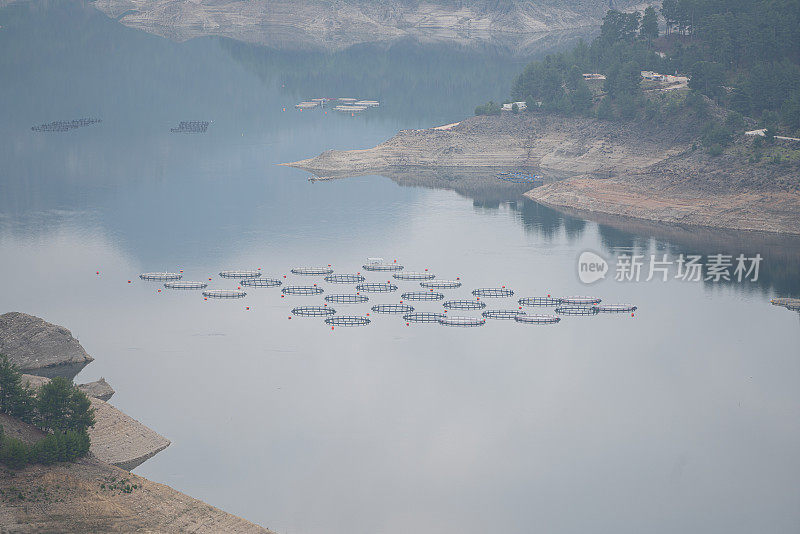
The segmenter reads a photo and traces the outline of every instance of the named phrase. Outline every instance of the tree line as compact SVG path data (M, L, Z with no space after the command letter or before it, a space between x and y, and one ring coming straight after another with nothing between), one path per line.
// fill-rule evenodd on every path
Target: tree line
M717 105L742 115L759 119L769 128L780 128L789 133L800 132L800 0L664 0L660 14L665 19L668 35L659 35L659 13L652 5L643 12L624 13L609 9L603 20L600 35L589 44L581 41L571 50L530 63L514 81L511 94L512 100L525 100L532 111L593 116L603 119L654 118L658 103L643 96L640 71L653 71L667 74L680 73L690 76L689 89L713 100ZM582 73L599 73L606 76L602 95L595 94L582 77Z
M11 416L33 425L46 432L46 436L32 445L6 435L0 424L0 463L14 469L33 463L49 464L59 461L72 461L86 454L89 450L90 442L87 429L95 424L94 410L88 397L70 381L61 377L55 377L35 392L27 385L23 383L21 373L9 360L7 356L0 354L0 412Z

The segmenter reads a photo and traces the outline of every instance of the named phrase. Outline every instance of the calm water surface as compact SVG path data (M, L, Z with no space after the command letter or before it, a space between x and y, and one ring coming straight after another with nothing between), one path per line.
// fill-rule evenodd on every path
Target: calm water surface
M284 533L607 532L796 532L800 523L800 367L798 315L769 305L771 295L800 295L799 246L791 241L585 221L522 200L515 189L470 188L456 175L426 181L415 176L365 177L311 184L304 173L274 164L309 157L328 148L368 148L401 130L445 124L468 116L475 104L507 93L510 78L528 58L507 59L502 50L468 50L400 43L390 47L361 47L334 55L277 52L211 38L178 44L125 28L80 4L37 4L0 9L0 311L21 310L69 327L96 360L76 378L82 382L105 376L117 391L112 403L171 439L173 444L135 472ZM213 279L213 287L233 287L215 276L221 269L262 268L267 275L284 276L292 266L331 264L341 273L359 270L367 256L380 256L466 282L453 296L467 297L473 287L507 285L520 295L587 294L639 305L637 314L564 319L557 327L538 328L497 320L477 330L405 325L398 317L380 316L368 328L331 330L316 319L287 318L292 305L321 303L321 298L282 298L273 290L255 290L244 301L208 302L192 292L160 292L135 278L140 271L185 269L185 279ZM758 283L616 282L612 276L588 288L577 281L576 258L585 249L602 254L761 253L765 258ZM293 111L299 99L339 95L381 100L381 107L358 117ZM30 125L83 116L100 116L104 123L62 134L36 134ZM178 120L214 120L205 136L169 134ZM398 301L377 296L372 303Z

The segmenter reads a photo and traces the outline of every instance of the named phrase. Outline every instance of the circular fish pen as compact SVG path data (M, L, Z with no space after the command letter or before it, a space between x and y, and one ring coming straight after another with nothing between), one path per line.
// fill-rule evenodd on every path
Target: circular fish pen
M800 303L791 303L784 305L785 308L791 311L800 311Z
M599 304L602 300L599 298L584 296L572 296L560 299L562 304L582 306L593 306Z
M148 273L143 273L139 275L139 278L146 281L170 281L179 280L182 278L182 274L178 273L166 272L150 272Z
M356 290L367 292L392 292L397 290L399 286L389 283L363 283L356 286Z
M262 273L257 270L227 270L219 272L220 277L228 279L251 279L260 277Z
M330 274L324 278L325 281L331 283L340 283L344 284L365 282L365 277L359 274Z
M476 327L485 325L486 320L482 318L459 316L444 316L438 320L439 324L446 326L457 327Z
M325 323L334 326L350 327L370 325L370 319L360 316L333 316L325 319Z
M451 300L443 302L443 306L448 309L474 310L486 308L486 304L483 302L475 300Z
M514 320L517 316L527 314L523 311L517 310L489 310L482 312L482 316L489 319L508 320Z
M241 298L245 297L247 293L243 291L239 290L229 290L217 289L215 290L209 290L203 291L202 295L207 298L224 299L234 299Z
M324 296L324 299L328 302L340 303L347 304L360 303L367 302L369 299L366 295L354 294L332 294Z
M291 313L294 315L308 317L316 317L333 315L337 312L332 308L321 306L300 306L292 309Z
M555 324L560 322L561 318L554 315L540 314L533 314L529 315L519 315L514 318L515 322L526 324Z
M504 288L480 288L472 291L473 295L480 298L501 298L513 296L515 294L512 290Z
M440 319L445 317L445 314L440 313L420 312L414 312L403 316L403 319L408 322L427 323L438 323Z
M426 272L402 272L393 274L393 278L400 280L431 280L435 278L435 274Z
M332 268L328 267L299 267L291 269L291 273L299 275L314 276L328 275L334 272Z
M364 270L374 272L384 272L399 271L403 270L404 266L394 263L371 263L362 266Z
M322 288L315 286L286 286L281 290L283 294L288 295L316 295L320 294L324 292Z
M599 313L596 307L592 306L591 307L587 306L567 305L566 306L562 305L555 308L555 313L561 315L583 316L587 316L596 315Z
M371 310L376 313L389 314L404 314L409 313L414 311L414 307L408 305L398 304L381 304L372 306Z
M282 285L282 281L277 279L269 278L256 278L252 279L245 279L240 281L240 285L248 287L264 288L267 287L276 287Z
M458 288L462 285L460 281L452 280L432 280L428 281L420 282L420 286L431 289L453 289Z
M445 295L441 293L430 291L427 292L423 291L418 292L410 292L402 293L401 297L405 300L430 301L441 300L445 298Z
M185 281L173 281L164 283L164 287L168 289L183 290L197 290L204 289L209 285L203 282Z
M542 297L527 297L527 298L518 299L518 303L523 306L542 307L558 306L563 303L561 298Z
M639 308L637 306L628 304L606 304L604 305L600 305L594 306L597 311L601 313L617 313L634 312Z

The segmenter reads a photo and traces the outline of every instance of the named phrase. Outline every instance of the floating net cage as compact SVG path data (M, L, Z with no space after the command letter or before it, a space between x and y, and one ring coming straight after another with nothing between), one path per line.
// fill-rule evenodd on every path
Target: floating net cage
M540 176L533 174L521 172L501 172L495 175L498 179L514 183L532 183L543 180Z
M101 122L101 119L93 118L83 118L71 120L61 120L34 126L30 127L32 131L43 132L63 132Z
M291 269L291 273L299 275L317 276L326 275L332 274L334 272L332 268L328 267L298 267Z
M380 304L372 306L371 310L376 313L389 314L406 314L414 311L414 307L408 305L398 304Z
M146 281L173 281L182 279L182 274L178 273L166 272L151 272L147 273L139 274L139 278Z
M366 295L354 294L332 294L324 296L327 302L342 303L347 304L360 303L367 302L369 299Z
M370 319L362 316L333 316L325 319L325 323L334 326L352 327L359 326L364 326L370 324Z
M204 289L209 285L205 282L183 281L172 281L164 283L164 287L168 289L183 290L197 290Z
M460 327L476 327L485 325L486 320L483 318L460 316L445 316L439 319L438 323L445 326Z
M325 282L346 284L353 283L359 283L365 281L365 277L359 274L330 274L324 278Z
M593 306L562 305L555 308L555 312L560 315L587 316L595 315L599 313L597 307Z
M405 300L428 301L443 300L445 297L445 295L441 293L430 291L421 291L419 292L408 292L402 293L401 297Z
M786 308L791 311L800 311L800 303L789 303L791 304L786 304L785 307Z
M518 299L518 303L523 306L535 306L542 307L557 306L563 303L561 298L541 297L527 297L527 298Z
M775 298L770 300L771 304L786 307L795 311L796 311L796 308L789 308L789 306L795 307L800 306L800 298L783 297L781 298Z
M257 270L227 270L219 272L220 277L228 279L251 279L261 277L262 273Z
M427 288L434 289L453 289L458 288L462 285L460 281L452 280L433 280L429 281L420 282L420 286Z
M286 286L281 290L283 294L290 295L317 295L323 293L323 289L317 286Z
M489 319L508 320L514 320L517 316L527 314L523 311L519 310L489 310L482 312L482 316Z
M420 312L413 312L415 313L410 313L403 316L403 319L408 322L427 323L438 323L440 319L445 317L445 314L440 313Z
M360 291L371 292L392 292L397 290L399 286L389 283L364 283L356 285L356 289Z
M599 312L602 313L618 313L633 312L637 310L637 306L628 304L607 304L603 305L598 305L593 307Z
M226 299L234 299L241 298L245 297L247 293L245 291L237 290L228 290L218 289L216 290L209 290L203 291L202 295L207 298Z
M514 292L512 290L504 288L480 288L472 291L473 295L480 298L500 298L513 296Z
M175 133L205 133L208 127L209 123L208 121L181 121L178 126L170 129L170 132Z
M517 322L527 324L555 324L560 322L561 318L557 316L553 315L541 314L533 314L529 315L518 315L513 319Z
M240 285L248 287L260 288L271 287L276 287L282 285L282 281L278 279L270 278L253 278L249 279L244 279L240 281Z
M460 309L464 310L469 309L473 310L482 309L486 307L486 303L476 300L451 300L443 302L443 306L448 309Z
M402 265L395 263L368 263L370 264L363 265L363 269L368 271L377 272L402 271L404 267Z
M400 272L393 274L393 278L400 280L431 280L435 278L435 274L427 272L412 272Z
M321 306L303 306L301 307L297 307L292 309L291 314L299 316L314 317L334 315L336 312L336 310L332 308Z
M599 298L584 296L572 296L560 299L562 304L582 306L593 306L599 304L602 300Z

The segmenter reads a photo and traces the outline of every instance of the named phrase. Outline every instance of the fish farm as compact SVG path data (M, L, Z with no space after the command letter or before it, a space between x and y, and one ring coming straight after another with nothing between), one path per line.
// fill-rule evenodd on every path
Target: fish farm
M173 281L164 283L164 287L168 289L183 290L197 290L204 289L209 285L205 282L183 281Z
M362 266L363 269L367 271L378 272L382 272L399 271L403 270L403 266L396 263L371 263Z
M517 316L521 315L525 315L525 311L515 310L488 310L483 312L482 311L482 316L489 319L508 320L514 320Z
M527 324L555 324L560 322L561 318L554 315L538 314L526 315L518 315L513 319L517 322Z
M350 304L367 302L369 299L366 295L354 294L331 294L324 297L327 302Z
M175 133L206 133L209 123L208 121L181 121L177 127L170 128L170 132Z
M591 306L599 304L602 299L598 298L584 296L573 296L569 297L561 298L561 303L570 305L587 306Z
M80 118L80 119L56 121L31 127L31 131L44 132L64 132L102 122L101 119L93 118Z
M442 300L446 297L444 294L431 291L427 292L422 291L420 292L410 292L402 293L401 297L405 300L428 301Z
M435 278L435 275L433 273L423 272L412 272L404 272L396 273L392 275L395 279L402 280L430 280Z
M207 298L226 299L236 299L245 297L247 294L246 292L238 290L232 290L217 289L213 290L209 290L203 291L202 295Z
M219 272L219 276L227 279L249 279L261 277L262 273L257 270L227 270Z
M594 306L598 312L603 313L618 313L633 312L637 310L637 306L626 304L607 304L601 305Z
M324 278L325 281L331 283L340 283L344 284L365 282L366 278L359 274L330 274Z
M178 273L166 272L151 272L147 273L139 274L139 278L146 281L170 281L179 280L182 278L182 274Z
M482 318L459 316L444 316L438 320L440 325L455 327L474 327L483 326L486 322L486 320Z
M291 313L298 316L315 317L334 315L336 312L336 310L332 308L321 306L303 306L301 307L297 307L292 309Z
M250 287L262 288L267 287L276 287L282 285L282 281L277 279L271 278L251 278L247 279L240 280L239 284L243 286Z
M429 281L420 282L420 286L427 288L434 289L454 289L458 288L462 285L460 281L452 280L433 280Z
M403 319L408 322L427 323L438 323L441 318L445 317L445 314L440 313L420 312L414 312L403 316Z
M599 313L597 308L593 306L589 307L590 306L565 305L567 306L562 305L555 308L555 313L561 315L583 316L587 316L596 315Z
M470 309L474 310L486 308L486 303L476 300L451 300L443 302L443 306L448 309L458 309L465 310Z
M322 294L325 290L315 285L313 286L286 286L281 290L283 294L288 295L315 295Z
M397 290L399 286L389 283L364 283L356 285L356 289L359 291L372 292L392 292Z
M406 314L414 311L414 307L408 305L398 304L381 304L372 306L371 310L376 313L389 314Z
M299 275L314 276L319 276L332 274L334 272L332 268L328 267L300 267L296 268L292 268L291 273Z
M370 319L362 316L334 316L325 319L325 323L334 326L352 327L359 326L364 326L370 324Z
M479 298L500 298L513 296L514 292L511 290L503 288L480 288L472 291L473 295Z
M558 298L544 297L527 297L527 298L518 299L518 303L523 306L544 307L557 306L562 304L562 299Z

